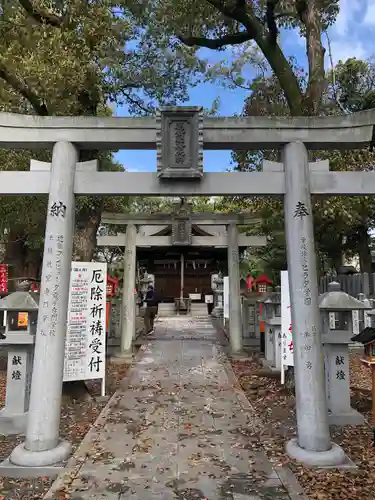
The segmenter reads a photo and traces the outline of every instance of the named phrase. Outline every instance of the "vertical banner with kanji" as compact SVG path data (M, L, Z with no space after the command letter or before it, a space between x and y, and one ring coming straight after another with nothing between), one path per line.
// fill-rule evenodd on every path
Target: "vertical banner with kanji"
M66 341L65 346L64 381L102 379L102 393L104 394L105 375L106 327L106 305L107 265L102 263L88 262L72 262Z
M0 293L7 293L8 291L8 265L4 264L0 264Z
M294 366L293 342L292 331L291 310L289 288L288 271L281 271L281 331L282 337L281 360L281 382L284 383L284 367Z

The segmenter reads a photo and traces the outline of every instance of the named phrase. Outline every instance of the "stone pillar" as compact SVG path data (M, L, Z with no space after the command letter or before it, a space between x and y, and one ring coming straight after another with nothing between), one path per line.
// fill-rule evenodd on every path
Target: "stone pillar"
M135 296L134 292L136 275L136 242L137 230L135 224L128 224L126 231L124 261L123 295L122 300L122 321L121 334L120 351L116 353L111 360L112 362L123 363L132 359L132 345L135 334Z
M236 224L230 224L227 226L228 238L228 265L229 287L229 325L231 354L237 356L242 354L242 330L241 307L240 282L239 267L238 233Z
M310 194L309 167L307 151L302 141L285 145L283 154L285 177L285 198L284 203L288 269L291 306L291 313L294 350L294 366L297 422L297 439L290 440L287 446L287 453L295 459L310 465L337 465L343 463L345 455L341 448L331 443L329 431L324 369L324 363L321 336L321 323L318 305L317 273L316 266L311 198Z
M45 236L39 309L28 420L25 442L14 449L10 457L12 463L22 466L40 466L56 464L67 458L71 451L70 443L59 440L59 431L66 331L75 214L74 181L78 153L74 145L67 142L57 142L53 149L51 175Z

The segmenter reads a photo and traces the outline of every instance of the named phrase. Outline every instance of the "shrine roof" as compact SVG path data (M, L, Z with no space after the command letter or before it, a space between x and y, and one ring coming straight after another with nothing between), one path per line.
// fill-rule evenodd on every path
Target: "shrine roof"
M265 274L261 274L255 279L254 284L265 284L272 285L273 283L271 279L267 276Z
M359 342L365 345L367 344L375 341L375 328L371 327L367 327L358 334L352 337L351 340L354 342Z

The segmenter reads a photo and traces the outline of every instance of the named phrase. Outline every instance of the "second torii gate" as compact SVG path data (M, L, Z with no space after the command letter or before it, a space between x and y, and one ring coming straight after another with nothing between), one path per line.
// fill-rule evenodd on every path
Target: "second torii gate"
M109 246L124 247L124 283L122 303L122 325L120 351L116 356L120 361L127 360L132 357L132 341L135 335L135 320L134 315L135 303L134 290L136 275L136 247L158 247L185 246L211 248L227 248L228 254L228 269L230 293L231 298L229 311L231 355L235 357L242 357L241 309L239 263L239 247L260 247L265 246L267 242L265 236L247 236L243 234L238 234L237 226L241 224L252 224L257 221L254 217L229 214L217 214L205 213L197 215L179 212L168 214L157 214L150 216L143 214L132 215L104 213L101 220L105 224L126 225L126 233L98 237L98 246ZM191 234L193 225L211 227L224 227L224 233L217 235L195 236ZM152 235L144 235L142 229L146 226L164 226L169 222L172 227L172 234L168 236ZM183 273L183 265L180 272Z

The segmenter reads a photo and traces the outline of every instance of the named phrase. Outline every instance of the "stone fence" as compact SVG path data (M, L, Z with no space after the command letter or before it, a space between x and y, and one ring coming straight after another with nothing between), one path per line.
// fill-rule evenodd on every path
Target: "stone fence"
M363 293L367 298L375 296L375 273L370 274L366 273L357 273L359 274L348 275L326 276L320 279L319 286L319 292L320 294L324 293L328 291L328 284L333 281L339 282L341 286L341 290L355 297L357 297L358 294Z

